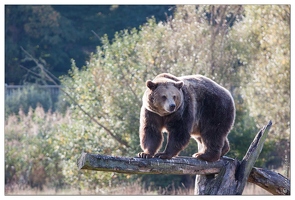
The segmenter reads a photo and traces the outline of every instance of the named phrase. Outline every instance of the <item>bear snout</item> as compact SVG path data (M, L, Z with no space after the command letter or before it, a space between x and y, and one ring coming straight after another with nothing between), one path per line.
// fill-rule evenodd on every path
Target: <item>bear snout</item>
M175 110L176 105L173 103L174 104L170 104L169 107L169 111L171 112Z

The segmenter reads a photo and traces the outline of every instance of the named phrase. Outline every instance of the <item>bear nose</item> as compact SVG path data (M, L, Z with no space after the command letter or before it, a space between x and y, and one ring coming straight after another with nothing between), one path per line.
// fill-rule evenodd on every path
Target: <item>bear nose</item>
M174 110L176 106L175 104L170 104L169 106L169 110L171 111L175 111Z

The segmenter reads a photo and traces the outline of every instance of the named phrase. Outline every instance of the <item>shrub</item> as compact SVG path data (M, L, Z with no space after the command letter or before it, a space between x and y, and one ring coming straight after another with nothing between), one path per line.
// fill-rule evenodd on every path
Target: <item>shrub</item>
M15 185L17 185L24 188L28 186L35 187L42 189L44 185L51 187L60 188L65 183L62 173L62 165L63 159L60 155L59 148L56 144L55 140L57 131L59 127L70 122L69 112L63 117L62 115L57 113L45 112L43 108L38 105L35 110L29 108L27 115L20 109L18 115L11 114L5 121L5 182L8 187Z

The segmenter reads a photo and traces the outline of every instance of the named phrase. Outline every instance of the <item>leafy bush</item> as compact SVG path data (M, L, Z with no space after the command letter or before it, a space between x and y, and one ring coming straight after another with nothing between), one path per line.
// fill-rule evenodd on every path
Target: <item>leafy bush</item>
M70 104L67 100L66 95L61 91L60 91L54 104L54 111L64 114L66 114L67 111L70 106Z

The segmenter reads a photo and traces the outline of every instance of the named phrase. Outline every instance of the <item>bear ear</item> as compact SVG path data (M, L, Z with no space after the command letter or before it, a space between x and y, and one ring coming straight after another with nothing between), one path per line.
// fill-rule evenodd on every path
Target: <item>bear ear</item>
M158 84L153 82L150 80L149 79L146 83L146 85L149 89L153 90L157 88Z
M184 83L183 81L179 81L174 84L176 88L177 87L179 89L181 89L183 87Z

